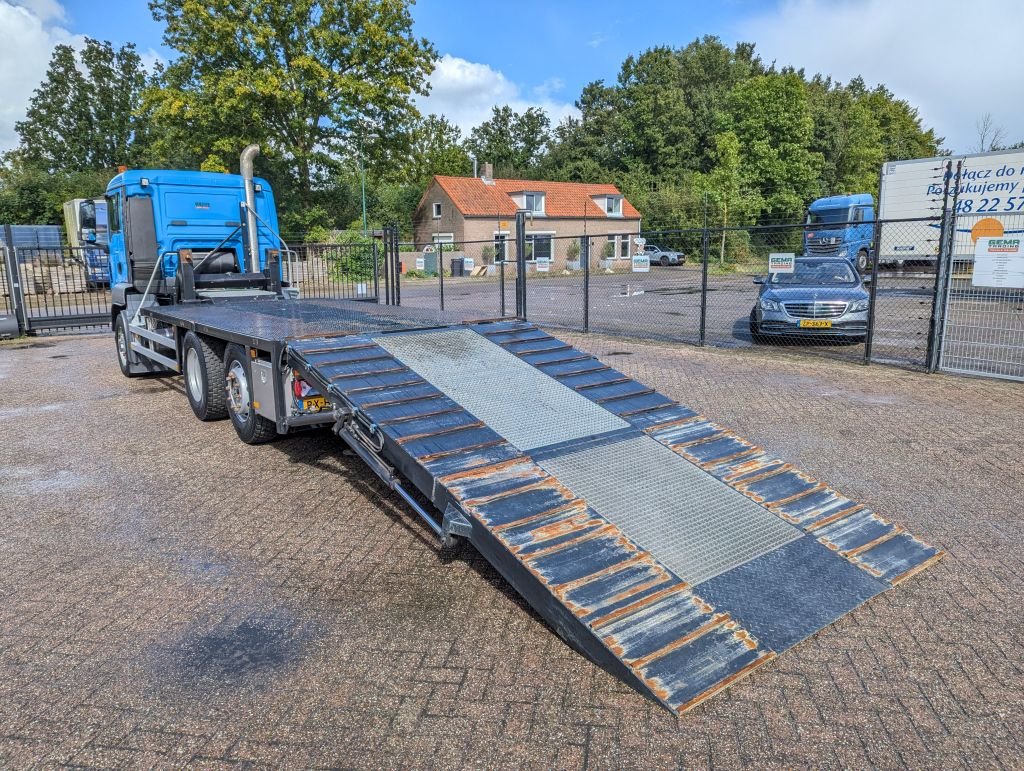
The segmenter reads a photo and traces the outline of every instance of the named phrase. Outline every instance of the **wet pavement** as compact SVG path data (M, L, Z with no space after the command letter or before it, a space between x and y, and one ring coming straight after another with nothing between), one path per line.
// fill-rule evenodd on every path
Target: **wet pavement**
M176 379L122 379L109 336L54 337L0 345L0 768L65 764L98 767L253 764L313 767L484 767L867 766L1021 766L1024 762L1024 569L1020 551L1024 489L1024 392L1019 384L909 372L760 349L720 350L561 334L564 338L738 432L949 552L944 561L851 614L692 712L677 719L591 664L562 643L470 547L441 555L427 529L327 432L309 433L255 448L240 444L228 422L198 423Z

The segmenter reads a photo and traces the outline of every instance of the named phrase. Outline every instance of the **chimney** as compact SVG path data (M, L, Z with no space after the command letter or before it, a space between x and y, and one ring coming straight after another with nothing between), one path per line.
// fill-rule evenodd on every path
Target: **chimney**
M490 162L483 163L483 168L481 176L483 179L488 180L493 178L493 167Z

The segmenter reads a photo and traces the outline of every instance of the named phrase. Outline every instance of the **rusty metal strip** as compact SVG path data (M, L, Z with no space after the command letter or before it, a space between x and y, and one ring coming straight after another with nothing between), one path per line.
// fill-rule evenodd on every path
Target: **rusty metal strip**
M630 666L636 670L641 669L658 659L680 648L693 642L708 633L731 621L729 614L723 613L715 616L708 623L688 634L643 657L633 660L624 660Z
M630 567L641 563L658 564L648 552L641 552L620 562L588 575L562 584L549 586L555 595L561 598L566 592L571 591L592 582L629 568Z
M514 458L484 465L470 469L463 470L439 477L437 481L447 487L454 482L469 478L482 478L514 466L523 465L527 458L523 457L519 458ZM543 473L537 466L537 472Z
M648 388L638 391L606 397L593 400L595 403L603 405L610 402L656 393L653 389ZM658 409L663 407L666 405L658 405ZM634 414L632 413L623 413L626 414Z
M563 512L567 513L575 509L579 509L585 513L587 509L587 504L581 499L573 498L565 503L523 518L491 527L491 532L499 535L504 531L509 529L521 527L531 522L536 521L556 515Z
M394 406L421 401L440 398L444 396L440 391L435 393L425 394L415 396L369 403L362 405L361 409L364 411L369 409L386 406Z
M677 406L679 402L671 401L666 403L650 406L624 412L617 414L621 417L624 418L648 412L652 412L664 409L673 406ZM633 396L646 395L641 393L637 393L633 394L629 394L629 396ZM651 392L654 392L652 388Z
M644 433L651 434L657 431L661 431L665 429L681 426L690 423L703 422L708 420L701 415L697 414L689 417L674 420L661 423L657 423L643 429Z
M478 450L497 445L506 444L505 440L500 437L496 439L465 447L442 451L421 456L416 459L422 463L428 463L432 461Z
M782 506L800 499L807 496L821 491L827 489L827 485L819 482L814 486L804 491L799 492L785 498L769 502L764 505L771 510L775 507ZM806 481L814 481L808 478Z
M946 551L942 550L938 550L936 554L924 561L891 579L890 583L894 586L934 565L946 555Z
M621 532L613 525L609 523L604 526L577 538L557 544L548 548L532 552L526 557L526 561L533 561L540 558L557 552L578 544L604 536Z
M628 605L589 622L589 626L595 631L611 622L632 614L673 594L690 590L690 586L684 581ZM652 581L647 584L652 585L657 582Z
M620 378L616 378L601 382L584 384L579 386L573 387L575 391L580 392L590 389L627 382L631 379L625 376Z
M875 539L856 548L841 552L841 555L847 558L855 557L905 532L905 529L899 525L894 525L892 530Z
M852 505L829 516L804 527L805 530L812 533L818 529L834 523L838 521L854 514L866 508L863 504L853 503Z
M351 373L343 373L326 378L332 384L338 381L384 374L391 374L408 370L409 368L403 365L401 366L378 370L369 370ZM382 358L392 358L390 357L379 357ZM349 362L352 363L361 363L359 362Z
M485 424L481 421L475 421L475 422L463 425L453 426L437 430L438 431L423 432L401 437L396 440L399 444L404 444L412 441L441 436L467 430L485 427Z
M382 427L386 427L407 422L464 411L462 407L457 406L421 413L416 413L384 420L377 421L377 424Z
M491 502L523 493L546 487L550 487L569 492L555 477L548 475L539 478L534 482L487 496L465 500L464 503L468 506L480 506Z
M415 385L427 384L427 382L418 376L412 379L389 384L364 386L353 388L342 388L343 392L348 395L378 391L395 388L400 388ZM362 377L373 377L381 373L371 373L362 375Z

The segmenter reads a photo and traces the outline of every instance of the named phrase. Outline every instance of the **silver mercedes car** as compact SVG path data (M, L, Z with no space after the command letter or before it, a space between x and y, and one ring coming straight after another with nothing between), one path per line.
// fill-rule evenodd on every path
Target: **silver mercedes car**
M841 338L854 342L863 341L867 332L870 297L859 274L845 258L796 258L793 273L774 273L766 277L755 278L754 283L760 285L756 304L750 314L750 332L755 341L762 342L774 336L830 338Z

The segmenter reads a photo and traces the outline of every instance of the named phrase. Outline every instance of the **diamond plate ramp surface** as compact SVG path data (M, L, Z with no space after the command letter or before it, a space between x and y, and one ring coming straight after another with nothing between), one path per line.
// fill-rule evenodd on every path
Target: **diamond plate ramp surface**
M521 450L526 450L628 427L628 423L555 381L469 329L462 329L382 335L375 339L378 344Z
M803 536L801 531L647 436L642 435L579 450L570 450L552 457L542 456L537 463L693 586Z

